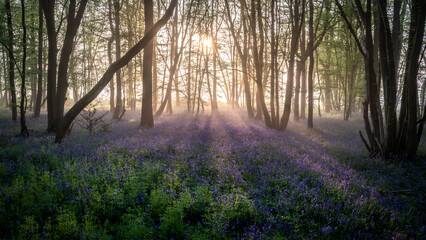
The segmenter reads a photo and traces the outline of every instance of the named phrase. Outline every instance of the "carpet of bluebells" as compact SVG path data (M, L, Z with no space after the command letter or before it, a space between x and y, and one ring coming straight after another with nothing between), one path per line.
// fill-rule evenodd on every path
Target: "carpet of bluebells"
M53 144L54 135L45 134L46 118L28 119L31 135L27 140L14 135L19 132L19 124L14 124L7 113L0 113L0 239L420 239L425 236L426 166L426 138L422 138L417 161L409 163L391 162L369 159L357 133L364 128L360 116L346 123L339 115L315 118L315 128L307 131L305 119L298 123L290 123L288 129L282 132L265 128L261 122L247 119L244 112L226 110L215 114L188 115L178 114L158 118L153 129L138 129L139 113L128 111L122 121L112 124L110 132L89 133L77 126L62 145Z

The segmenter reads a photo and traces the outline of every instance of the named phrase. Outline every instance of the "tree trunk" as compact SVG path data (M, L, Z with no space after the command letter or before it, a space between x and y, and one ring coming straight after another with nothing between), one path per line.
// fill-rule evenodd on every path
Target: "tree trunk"
M55 98L54 116L55 126L59 125L64 113L64 109L66 98L66 94L68 87L68 68L71 54L73 50L75 36L80 25L88 0L81 0L79 8L76 14L76 0L70 0L69 9L67 20L67 28L61 52L60 60L58 65L57 88Z
M213 41L214 41L213 46L213 88L213 92L212 107L212 111L216 111L218 110L217 95L217 47L216 43L217 39L217 35L218 29L216 29L216 35Z
M251 101L252 101L251 97L249 81L248 80L247 58L248 54L247 39L248 32L246 24L245 5L244 1L240 0L241 6L241 13L240 11L241 19L241 24L243 24L243 48L242 50L235 32L234 25L230 12L228 0L225 0L226 10L227 14L227 18L229 22L229 24L234 42L234 44L237 48L241 61L245 94L246 105L249 119L254 119L254 114Z
M20 112L20 122L21 128L20 135L24 137L28 137L29 133L26 122L26 69L27 47L27 33L25 19L25 0L21 0L21 8L22 26L23 32L22 39L23 49L22 68L22 72L21 79L22 77L21 90Z
M258 112L263 113L264 120L267 127L271 128L272 126L271 120L268 109L267 109L264 96L263 85L263 68L264 62L263 58L264 48L264 33L261 6L260 0L256 1L252 0L251 13L251 17L250 21L252 30L253 44L252 43L253 49L253 54L256 73L257 97L257 104ZM257 43L256 24L255 19L257 19L259 30L259 38L260 42L258 48ZM255 16L257 12L257 17Z
M12 19L11 11L10 0L6 0L5 3L6 14L7 18L8 38L8 45L9 67L9 84L11 97L11 101L12 117L13 121L17 121L17 102L16 98L15 79L15 61L13 49L14 38L13 34Z
M158 95L158 76L157 59L156 50L154 46L153 49L153 58L152 62L153 66L153 80L152 78L153 84L152 90L153 92L152 96L153 106L153 111L156 111L157 109ZM135 95L135 105L136 103L136 93ZM153 44L155 45L155 38Z
M187 77L187 108L189 114L191 111L191 82L192 78L191 65L192 47L192 34L191 32L189 39L189 44L188 63L187 70L188 68Z
M116 49L115 56L116 54L116 59L120 59L121 57L121 47L120 26L120 4L118 0L114 0L114 9L115 35ZM124 109L123 107L122 96L122 89L121 72L121 68L117 70L116 75L116 83L117 89L116 104L115 109L113 115L113 119L114 119L118 120L121 114Z
M300 80L302 69L302 64L305 64L305 62L301 60L298 60L296 66L296 76L295 91L294 104L293 115L293 120L297 122L299 121L299 105L300 87Z
M308 58L303 57L301 60L300 66L301 76L301 101L300 118L305 120L306 116L306 97L307 93L306 78L307 74L306 73L306 59ZM306 36L306 31L304 26L304 22L303 20L301 37L300 44L301 54L302 56L306 56L305 40Z
M406 60L407 66L404 77L404 87L407 94L406 98L406 102L402 102L402 105L406 105L404 113L401 109L401 114L406 115L400 117L400 120L404 119L407 124L405 138L402 139L407 142L399 142L406 146L404 153L406 154L408 160L415 158L418 146L418 139L420 139L421 132L417 132L417 78L419 66L419 57L422 46L422 41L424 34L425 18L426 6L426 2L421 0L413 0L412 5L408 45ZM423 127L424 120L419 122L420 123L419 130Z
M271 3L271 66L270 68L271 74L270 89L271 87L270 100L271 116L273 129L278 127L276 122L275 111L275 70L275 66L277 58L277 52L275 48L276 45L275 40L276 36L275 35L275 0L272 0ZM278 88L277 91L278 93Z
M295 60L295 56L297 51L298 43L300 35L301 26L303 22L305 10L305 0L295 0L294 3L291 0L290 13L290 17L292 21L292 34L290 46L290 52L288 72L287 78L285 98L284 111L282 116L280 125L279 130L285 130L288 124L291 110L291 104L293 89L294 68ZM301 15L298 14L301 6L302 11Z
M46 21L46 26L48 38L48 64L47 87L47 100L48 122L48 126L47 131L51 132L55 131L55 125L54 121L55 111L56 86L57 56L57 41L56 36L55 21L54 10L55 0L40 0L40 4L41 4Z
M113 61L112 58L112 45L115 37L115 33L112 15L112 5L111 0L109 0L108 3L108 17L110 28L111 34L111 36L108 40L107 50L108 60L108 64L111 65ZM110 90L110 112L113 113L115 112L115 84L113 79L112 79L109 84Z
M332 101L331 96L332 92L331 87L331 82L330 73L331 75L330 68L330 61L331 57L330 50L330 46L327 46L326 49L326 63L322 65L325 71L325 80L324 78L325 85L325 89L324 93L325 97L325 112L328 113L332 110ZM326 37L326 42L328 42L328 34Z
M127 105L131 110L135 110L136 109L136 105L135 96L133 95L134 91L133 87L134 85L134 81L133 77L134 71L133 61L130 61L128 65L127 72L127 83L128 87L127 96ZM127 44L129 50L134 44L134 40L133 42L134 36L133 29L134 27L132 23L132 18L135 17L131 9L133 6L129 4L129 0L126 0L126 7L128 12L129 10L127 17L126 17L128 36Z
M313 4L313 0L309 0L309 16L310 14L309 21L309 40L308 44L309 54L309 64L308 85L308 122L307 124L308 128L313 128L313 109L314 105L313 96L313 79L314 61L313 46L314 38L313 17L314 13Z
M152 39L144 49L143 64L143 92L141 118L140 127L145 128L152 128L154 125L152 105L152 73L153 43ZM153 25L153 0L144 0L145 25L145 34L147 34L149 30Z

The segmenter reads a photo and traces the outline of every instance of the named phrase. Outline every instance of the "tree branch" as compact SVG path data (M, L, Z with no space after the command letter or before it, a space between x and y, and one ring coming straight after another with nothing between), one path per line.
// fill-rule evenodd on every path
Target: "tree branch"
M347 26L347 27L351 33L353 35L357 45L360 51L364 58L366 58L367 57L365 52L360 42L358 37L357 36L355 31L348 19L344 11L342 6L339 2L338 0L335 0L335 2L339 10L340 14L344 20Z

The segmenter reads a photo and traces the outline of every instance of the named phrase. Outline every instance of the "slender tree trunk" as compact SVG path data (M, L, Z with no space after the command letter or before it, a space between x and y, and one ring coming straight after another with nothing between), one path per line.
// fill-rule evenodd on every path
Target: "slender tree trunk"
M134 91L133 87L134 85L134 81L133 76L134 70L133 61L130 61L128 65L127 72L127 83L128 87L127 96L127 105L131 110L135 110L136 108L136 103L134 95L133 96ZM128 13L127 17L126 17L128 36L127 42L128 48L129 50L134 44L134 40L133 42L134 34L132 29L134 28L134 27L132 23L132 18L135 17L132 9L134 6L129 3L129 0L126 0L126 6Z
M403 8L403 14L401 14L401 12L402 0L394 0L393 14L392 31L392 40L393 54L395 67L395 71L397 71L399 66L401 53L402 43L402 37L403 39L401 28L401 15L404 16L405 9L405 5Z
M23 47L22 70L22 74L21 79L22 77L21 90L20 112L20 120L21 130L20 134L24 137L28 137L29 133L26 122L26 69L27 47L27 32L25 20L25 0L21 0L21 8L22 26L23 32L22 41Z
M301 75L301 103L300 107L301 107L300 112L300 116L301 120L306 118L306 97L307 93L306 78L307 74L306 73L306 59L308 58L303 57L303 59L301 59L300 67ZM306 31L304 25L305 21L303 21L302 26L302 30L300 42L301 55L306 57L306 46L305 48L306 40Z
M250 20L251 24L253 41L253 54L255 66L256 74L256 79L258 104L257 106L258 110L258 114L263 112L263 116L265 121L265 125L270 128L272 127L271 119L265 101L263 87L263 68L264 62L263 58L264 46L264 33L262 16L261 9L261 5L260 0L256 1L252 0L251 15L252 15ZM260 44L258 48L257 44L256 23L255 21L256 16L257 12L257 21L259 29Z
M198 51L197 50L196 66L195 83L193 97L192 110L192 114L194 114L195 108L196 100L198 85L199 80L198 80L200 69L200 55Z
M5 3L6 14L7 18L8 38L8 45L9 67L9 84L11 97L11 101L12 117L13 121L17 121L17 102L16 98L15 79L15 61L13 49L14 38L13 33L12 20L11 9L10 0L6 0Z
M112 12L112 4L111 0L109 0L108 3L108 17L110 28L111 33L111 37L108 39L107 50L108 60L108 64L111 65L113 61L112 58L112 45L115 37L115 32L113 23ZM115 84L113 79L112 79L109 84L110 89L110 112L113 113L115 112Z
M292 20L292 34L290 46L290 53L288 74L287 78L285 98L284 111L282 116L280 125L279 130L285 130L288 124L291 110L291 104L293 88L294 68L295 61L295 57L297 50L301 27L303 21L305 8L305 0L295 0L292 7L290 5L290 17ZM299 11L300 7L302 10L301 17Z
M142 106L140 127L145 127L152 128L154 125L152 103L152 69L153 47L153 41L152 39L144 49L143 70L143 91ZM145 34L147 34L149 30L153 25L153 0L144 0L145 25Z
M177 27L178 23L178 12L179 4L175 10L174 18L172 26L172 46L173 46L171 50L175 56L178 54L178 31ZM178 76L175 71L173 74L173 82L175 86L176 106L180 106L180 100L178 84L178 80L177 78ZM173 113L172 106L172 97L171 92L168 101L166 112L171 115ZM171 62L169 66L173 65L173 62ZM177 58L176 61L179 61L180 58ZM171 57L171 61L175 59ZM178 70L179 68L179 64L177 68Z
M320 76L319 71L319 61L316 61L315 66L316 64L316 69L315 69L318 82L319 91L318 104L318 113L319 117L322 117L321 110L321 105L322 89ZM316 59L319 59L319 55L317 50L315 50L315 55Z
M325 102L324 100L325 106L325 112L328 113L332 110L332 101L331 96L332 92L331 87L331 80L330 76L331 72L330 71L330 61L331 57L330 50L330 46L328 45L329 39L329 38L327 33L326 40L327 44L326 49L326 58L325 63L322 64L325 74L324 79L325 87L324 92ZM333 30L330 31L333 32Z
M272 0L271 3L271 66L270 68L271 74L270 89L271 87L270 102L271 114L272 124L273 128L277 128L277 126L275 114L275 103L274 105L275 97L275 66L277 58L277 55L275 47L276 46L275 41L276 36L275 35L275 0Z
M120 4L118 0L114 0L114 5L113 3L114 8L115 34L116 49L115 56L116 54L116 59L120 59L121 57L121 47L120 26ZM123 107L122 96L122 84L121 73L121 69L118 69L116 73L116 82L117 90L116 103L115 110L113 114L113 119L119 119L119 118L121 114L124 109Z
M217 35L215 36L213 47L213 80L213 94L212 107L212 111L216 111L218 110L217 95L217 52L216 45Z
M55 114L56 84L57 60L57 42L55 25L55 21L54 10L55 0L40 0L40 4L42 5L43 11L46 21L46 26L48 38L48 65L47 88L47 100L48 122L48 126L47 131L51 132L55 131L55 125L54 118Z
M418 148L418 139L420 138L421 132L417 132L417 78L419 66L419 61L418 61L423 42L424 30L425 22L426 2L419 0L413 0L412 2L411 19L407 53L406 57L407 67L404 77L404 84L407 88L406 93L407 93L406 102L407 105L406 110L407 127L406 136L406 146L405 152L407 155L407 159L414 159ZM423 128L424 120L423 121L419 127L419 130Z
M80 5L76 13L76 0L70 0L69 9L67 20L67 28L61 52L60 59L58 67L57 86L55 97L55 107L54 116L55 126L59 125L64 113L64 109L66 98L66 93L69 85L68 80L68 68L71 54L73 49L74 43L74 39L81 22L88 0L81 0Z
M152 61L153 67L153 77L152 81L153 81L152 91L153 91L152 95L153 107L153 111L156 111L157 109L158 97L158 74L157 59L156 50L154 46L153 49L153 57ZM135 105L136 103L136 93L135 95ZM155 38L153 44L155 45Z
M314 38L313 17L314 13L313 4L313 0L309 0L309 16L310 14L309 21L309 41L308 45L309 53L309 64L308 85L308 122L307 124L308 128L313 128L313 108L314 104L313 97L313 77L314 63L313 46Z
M248 115L248 117L252 119L254 118L254 114L251 101L252 101L250 90L250 87L248 79L248 70L247 65L248 65L247 61L248 53L247 38L248 32L246 24L245 4L244 0L240 0L241 8L241 24L243 24L243 48L242 50L235 33L234 24L232 21L228 0L225 1L227 16L231 30L232 36L234 40L234 44L237 48L241 61L243 76L245 94L246 104Z
M235 45L233 45L232 50L231 60L232 68L232 78L231 97L232 108L233 110L235 106L236 84L236 58L235 49L236 49Z
M191 79L192 75L191 70L192 61L191 63L192 49L192 34L191 32L189 39L189 46L188 61L188 65L187 70L188 68L187 77L187 107L188 113L191 112Z
M300 87L300 81L302 69L301 70L301 65L304 64L305 64L305 62L301 60L298 60L296 66L296 72L295 95L294 99L293 120L296 122L300 121L299 120L299 105Z
M379 9L378 11L379 21L379 43L381 71L381 75L383 80L383 85L385 105L385 120L387 132L385 136L385 145L384 154L387 155L395 150L396 146L396 136L397 134L396 129L397 125L396 110L396 72L393 51L388 51L388 49L393 49L391 39L391 31L390 33L389 23L386 11L386 3L380 0L378 4Z

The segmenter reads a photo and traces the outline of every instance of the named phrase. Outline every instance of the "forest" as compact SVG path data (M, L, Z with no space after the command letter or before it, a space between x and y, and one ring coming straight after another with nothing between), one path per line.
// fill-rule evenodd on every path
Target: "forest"
M426 141L424 125L426 121L426 1L422 0L16 0L0 0L0 239L423 239L426 234Z

